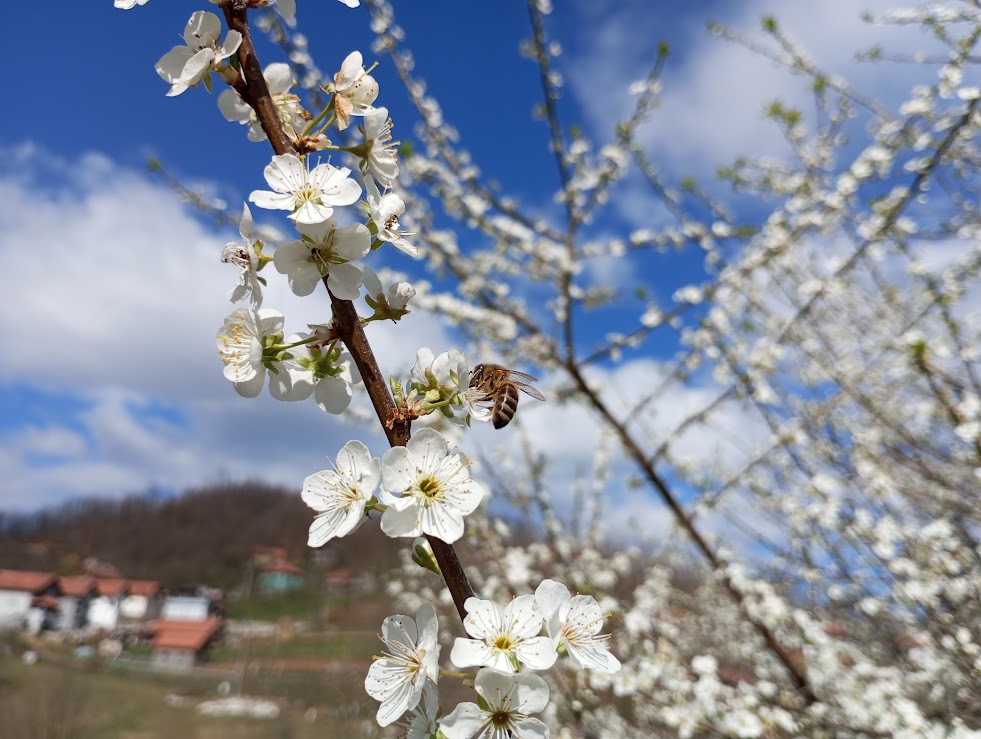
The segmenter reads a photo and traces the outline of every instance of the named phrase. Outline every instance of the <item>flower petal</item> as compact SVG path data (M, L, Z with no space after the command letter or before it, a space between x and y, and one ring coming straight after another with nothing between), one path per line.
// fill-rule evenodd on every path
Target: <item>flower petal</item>
M418 515L418 507L412 499L401 498L389 505L383 514L380 523L382 530L388 537L396 537L419 536L422 532Z
M353 394L351 385L342 379L334 377L325 377L318 382L314 390L314 398L320 408L331 414L339 414L346 410L350 404Z

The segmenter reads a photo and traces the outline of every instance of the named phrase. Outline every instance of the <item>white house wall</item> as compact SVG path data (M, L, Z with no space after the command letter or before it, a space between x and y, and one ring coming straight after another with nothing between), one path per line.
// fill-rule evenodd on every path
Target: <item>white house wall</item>
M146 596L140 595L129 595L122 600L120 604L120 613L124 618L131 619L143 619L146 615L149 600Z
M21 591L0 590L0 628L21 628L30 609L33 598L33 593Z
M208 616L210 602L207 598L186 596L170 596L165 600L160 618L167 620L188 621L204 621Z
M88 627L110 630L114 629L117 625L119 614L119 606L117 600L113 597L97 597L91 601L88 609L87 618Z

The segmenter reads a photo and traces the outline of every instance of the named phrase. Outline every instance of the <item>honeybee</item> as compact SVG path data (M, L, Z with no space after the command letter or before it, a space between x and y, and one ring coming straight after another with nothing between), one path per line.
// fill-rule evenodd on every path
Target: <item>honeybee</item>
M545 397L535 388L521 380L533 382L538 380L533 376L494 364L477 364L471 372L469 387L483 392L482 401L493 401L492 423L496 429L504 428L513 418L517 409L520 390L540 401L545 401Z

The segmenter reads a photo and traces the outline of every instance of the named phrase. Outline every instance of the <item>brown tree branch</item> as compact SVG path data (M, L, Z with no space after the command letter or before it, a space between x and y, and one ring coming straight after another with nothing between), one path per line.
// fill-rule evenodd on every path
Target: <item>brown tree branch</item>
M788 672L800 694L808 704L815 703L817 699L804 672L787 649L782 645L768 627L749 613L742 593L734 587L721 562L665 482L654 468L643 451L626 428L611 412L589 385L581 373L579 366L572 360L563 365L577 385L577 389L585 395L595 410L599 412L617 435L623 447L641 469L650 484L658 493L701 554L721 578L726 591L731 595L747 619Z
M338 299L331 294L331 299L334 321L343 342L354 359L377 416L391 446L403 446L409 441L411 421L404 416L396 406L379 367L352 301ZM233 0L222 7L229 29L242 33L242 41L238 51L242 74L234 88L253 109L276 154L295 153L296 149L282 127L276 108L264 79L251 37L245 0ZM460 559L453 546L435 537L426 535L461 620L466 616L465 601L474 594Z

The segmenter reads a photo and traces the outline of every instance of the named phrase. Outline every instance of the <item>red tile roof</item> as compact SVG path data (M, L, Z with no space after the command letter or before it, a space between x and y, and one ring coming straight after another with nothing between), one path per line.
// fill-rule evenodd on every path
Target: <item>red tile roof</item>
M0 570L0 590L26 591L33 593L38 593L46 589L55 582L56 578L54 574L34 571Z
M257 567L258 571L263 572L270 572L274 573L279 572L298 575L302 574L301 568L291 562L284 560L278 560Z
M154 623L150 628L155 633L152 644L154 648L182 649L196 652L203 648L214 635L221 626L222 619L213 617L203 621L193 622L187 622L168 620L160 620Z
M96 589L99 596L109 596L120 595L126 592L127 588L127 580L120 578L96 578Z
M65 596L76 597L83 597L95 588L95 581L91 578L87 576L63 576L58 578L58 582L61 590Z
M161 589L160 583L156 581L134 580L130 580L128 584L129 595L134 595L151 597L157 594Z

